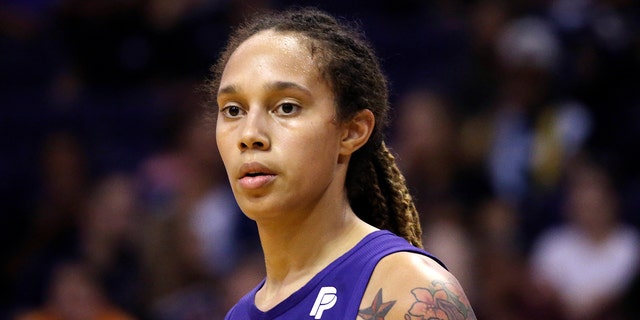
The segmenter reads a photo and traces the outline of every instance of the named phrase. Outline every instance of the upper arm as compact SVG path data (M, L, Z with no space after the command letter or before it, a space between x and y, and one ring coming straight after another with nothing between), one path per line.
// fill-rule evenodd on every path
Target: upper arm
M402 252L393 254L381 260L373 273L362 300L358 314L358 319L372 319L376 320L389 319L402 319L406 320L425 319L459 320L476 318L459 282L451 274L428 257L408 252Z

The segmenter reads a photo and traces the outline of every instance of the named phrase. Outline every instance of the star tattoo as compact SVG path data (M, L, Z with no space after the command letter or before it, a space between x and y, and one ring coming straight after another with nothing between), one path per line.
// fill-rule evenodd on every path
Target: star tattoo
M396 302L394 299L394 301L382 302L382 289L379 289L372 303L371 307L359 310L358 316L366 320L384 320L384 318Z

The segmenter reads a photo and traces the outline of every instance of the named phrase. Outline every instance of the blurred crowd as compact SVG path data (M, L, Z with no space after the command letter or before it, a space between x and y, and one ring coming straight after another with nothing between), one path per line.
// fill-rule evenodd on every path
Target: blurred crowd
M640 2L629 0L377 0L359 1L215 0L0 0L0 232L3 236L0 265L0 319L146 319L173 320L222 319L228 307L265 276L255 225L242 214L234 201L215 145L214 124L201 113L207 106L202 87L232 27L254 12L311 4L351 21L356 21L376 49L390 82L393 111L387 137L422 214L425 248L442 259L463 284L479 319L633 319L640 311L640 89Z

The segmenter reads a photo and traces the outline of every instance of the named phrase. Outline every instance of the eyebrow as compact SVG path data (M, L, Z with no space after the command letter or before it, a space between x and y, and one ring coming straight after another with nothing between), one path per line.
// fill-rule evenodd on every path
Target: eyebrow
M306 95L311 96L312 94L310 90L303 86L293 82L283 81L276 81L268 83L264 86L267 90L282 91L289 89L293 89L301 91ZM217 95L224 94L235 94L242 90L236 85L232 85L234 84L220 88Z
M281 81L274 81L276 82L269 83L264 86L268 89L277 91L281 91L289 89L295 89L301 91L307 95L310 96L312 95L310 90L305 87L293 82Z
M234 94L238 92L240 90L234 85L228 85L218 90L218 95L223 94Z

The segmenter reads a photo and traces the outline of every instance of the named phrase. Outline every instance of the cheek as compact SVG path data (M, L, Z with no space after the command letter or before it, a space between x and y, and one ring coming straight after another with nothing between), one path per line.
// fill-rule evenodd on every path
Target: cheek
M229 160L228 158L230 153L230 149L234 147L233 142L232 144L229 134L219 125L216 129L216 143L218 151L223 162L226 166Z
M289 148L294 148L295 152L288 152L298 159L295 160L297 166L303 169L312 170L317 173L318 172L328 173L328 171L334 170L334 166L338 163L339 147L339 138L335 132L326 128L313 128L309 127L310 130L306 131L304 135L299 136L295 138L290 138L285 145Z

